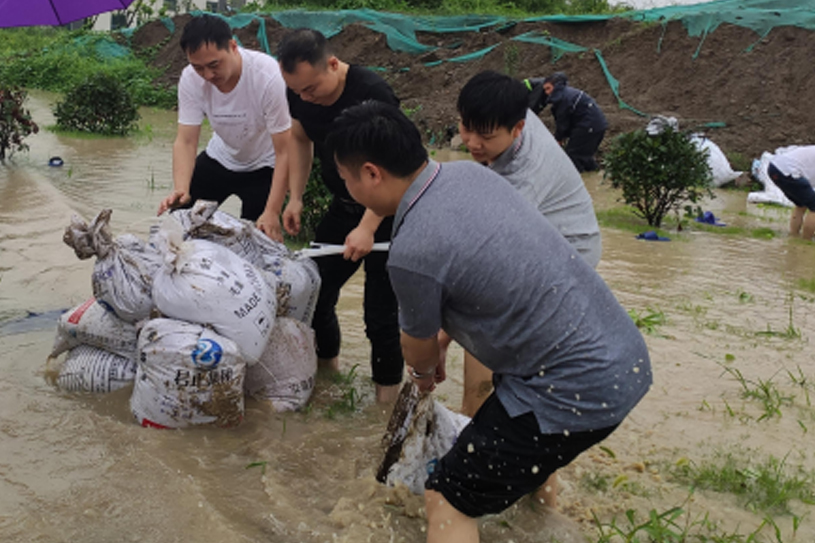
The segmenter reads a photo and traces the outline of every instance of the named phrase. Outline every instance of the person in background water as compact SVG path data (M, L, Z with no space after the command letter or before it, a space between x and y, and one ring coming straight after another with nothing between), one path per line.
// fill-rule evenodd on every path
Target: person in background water
M767 172L770 178L795 206L791 213L790 226L790 235L796 237L800 236L807 241L811 241L815 232L815 190L812 185L815 180L815 146L802 146L774 156L768 166Z
M594 171L600 169L594 157L609 125L602 111L593 98L584 91L569 86L567 76L561 72L557 72L545 78L535 78L523 80L529 91L529 106L536 114L541 112L547 105L551 104L551 109L556 125L554 137L561 144L579 172Z
M190 63L182 72L178 86L178 127L173 149L173 191L160 204L158 214L177 207L190 207L197 199L214 200L220 204L233 194L242 199L241 217L252 221L272 239L282 241L280 215L288 186L288 159L291 123L286 96L286 88L277 63L270 55L238 47L229 26L222 18L205 14L191 19L184 28L180 43ZM214 132L206 149L196 156L203 119L208 118Z
M331 153L326 150L324 140L333 121L344 109L370 99L382 101L398 107L399 101L388 84L372 71L340 61L329 49L326 38L317 30L297 29L286 35L278 46L278 58L288 90L287 95L293 122L292 157L290 171L290 198L283 215L284 227L293 236L299 232L303 196L315 154L320 160L320 177L333 196L329 209L316 228L315 242L346 245L343 256L327 256L316 259L322 282L313 320L320 366L331 371L338 371L341 333L335 309L342 287L365 262L364 315L367 336L371 343L371 366L377 401L390 402L396 399L404 371L404 364L399 340L398 309L386 268L388 252L371 252L374 242L390 242L392 220L368 210L352 198L339 175Z
M475 159L503 177L551 223L592 267L596 268L601 256L601 237L591 198L578 171L537 115L527 108L528 93L523 83L509 76L491 71L485 71L476 75L465 84L458 97L457 108L460 118L459 129L463 142ZM464 390L461 412L471 418L492 390L492 372L466 351L464 357ZM543 486L551 490L543 496L547 505L555 507L557 492L556 476Z
M551 474L612 433L648 390L652 382L650 359L642 335L601 278L534 206L492 170L470 161L439 163L429 159L418 130L397 106L369 101L346 110L336 120L326 142L335 155L338 171L354 199L381 216L395 215L388 268L399 305L402 347L411 378L421 391L431 391L446 378L445 360L438 335L442 330L494 371L495 389L425 481L428 543L471 543L479 541L477 518L498 513L540 487Z

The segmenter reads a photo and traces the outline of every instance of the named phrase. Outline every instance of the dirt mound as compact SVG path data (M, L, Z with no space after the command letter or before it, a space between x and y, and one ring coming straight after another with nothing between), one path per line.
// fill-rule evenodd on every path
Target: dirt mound
M762 39L751 30L724 24L700 42L700 38L691 38L679 21L663 25L637 23L620 19L579 24L521 23L505 28L477 32L441 34L419 33L418 40L437 49L421 56L388 50L385 36L355 23L330 39L331 46L341 60L376 68L390 83L429 143L444 144L456 131L455 103L459 90L472 75L487 69L509 73L519 78L545 75L556 70L567 72L571 83L593 95L609 118L611 135L643 126L645 119L628 110L620 108L592 49L600 49L611 73L619 82L621 99L643 113L676 115L683 130L721 121L727 126L708 130L708 135L726 151L750 158L779 146L812 143L815 120L805 109L815 100L815 88L808 84L810 53L815 45L815 33L794 27L779 27ZM153 64L165 70L160 83L174 85L187 61L177 42L188 15L175 17L176 32L171 36L159 20L139 28L132 40L133 49L159 48ZM554 63L549 47L509 39L533 30L589 48L588 52L565 55ZM258 21L234 32L245 48L259 49ZM270 18L265 19L266 32L272 51L287 30ZM491 46L496 46L478 61L446 62L428 67L426 63L458 57ZM551 125L551 116L545 111L541 117Z

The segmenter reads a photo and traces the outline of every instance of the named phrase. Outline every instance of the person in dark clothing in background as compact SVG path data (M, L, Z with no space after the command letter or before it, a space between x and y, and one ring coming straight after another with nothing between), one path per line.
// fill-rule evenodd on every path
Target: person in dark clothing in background
M569 86L567 76L561 72L557 72L543 79L538 78L528 79L524 81L530 91L529 107L536 113L540 113L549 103L556 124L555 139L565 147L565 151L580 172L597 170L599 168L594 157L609 125L602 111L593 98L584 91Z
M302 28L288 33L280 42L277 52L283 78L288 86L287 96L292 120L292 147L289 174L289 201L283 214L283 226L292 236L299 232L303 196L314 156L320 157L322 181L333 195L331 205L315 231L315 242L346 245L344 255L316 258L322 281L313 322L320 366L330 370L338 371L341 336L336 310L341 288L363 263L365 267L364 306L365 332L372 345L371 363L377 401L388 403L396 399L404 370L398 321L398 307L386 267L388 252L371 252L374 242L390 242L393 219L379 216L355 201L348 192L337 171L333 155L325 146L325 139L334 120L345 109L367 100L380 101L398 107L399 101L390 86L379 76L363 67L342 62L330 50L325 37L318 31Z

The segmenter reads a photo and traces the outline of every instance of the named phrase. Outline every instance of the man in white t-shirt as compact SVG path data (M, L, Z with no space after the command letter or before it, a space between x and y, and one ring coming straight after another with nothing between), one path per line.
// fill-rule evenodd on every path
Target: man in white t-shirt
M180 44L190 63L183 71L178 84L178 131L173 147L173 191L160 203L158 215L171 208L188 207L198 199L214 200L221 203L232 194L237 195L242 201L241 217L252 221L271 238L283 241L279 219L288 185L288 163L291 122L286 95L286 87L276 60L267 54L238 47L225 20L211 15L201 15L190 20L184 28ZM203 118L208 119L214 133L205 150L196 157Z
M815 146L801 146L776 155L771 160L767 170L769 177L795 206L791 214L790 227L790 235L796 237L800 235L805 239L811 241L815 233L815 189L812 184L815 180Z

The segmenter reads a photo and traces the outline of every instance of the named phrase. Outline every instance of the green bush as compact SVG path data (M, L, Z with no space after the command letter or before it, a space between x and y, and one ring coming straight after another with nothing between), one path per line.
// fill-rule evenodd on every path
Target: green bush
M147 66L146 60L137 58L130 53L124 54L110 35L60 29L44 29L36 28L24 33L14 29L0 29L0 78L5 84L64 93L90 76L100 72L108 73L123 83L130 91L137 104L170 108L176 105L176 90L154 85L153 81L161 75L161 71Z
M313 239L316 228L324 215L328 209L333 197L323 181L321 175L321 169L320 160L315 157L311 173L307 183L303 198L303 209L301 217L301 229L302 233L299 237L303 241L309 241Z
M5 160L6 156L10 156L17 151L27 150L28 146L22 140L29 135L38 131L38 125L33 122L29 111L23 107L27 95L26 91L16 88L0 88L0 161Z
M672 210L678 210L683 202L697 203L705 196L714 197L709 187L711 174L707 159L707 151L700 150L682 133L668 128L661 134L651 137L643 130L622 134L615 139L604 158L605 178L610 178L613 188L622 189L624 202L634 208L634 213L647 221L649 225L659 227L664 216Z
M82 83L72 88L66 95L64 101L57 103L55 110L58 128L108 135L126 135L135 129L139 115L137 106L131 94L123 84L111 75L101 72L91 76Z

